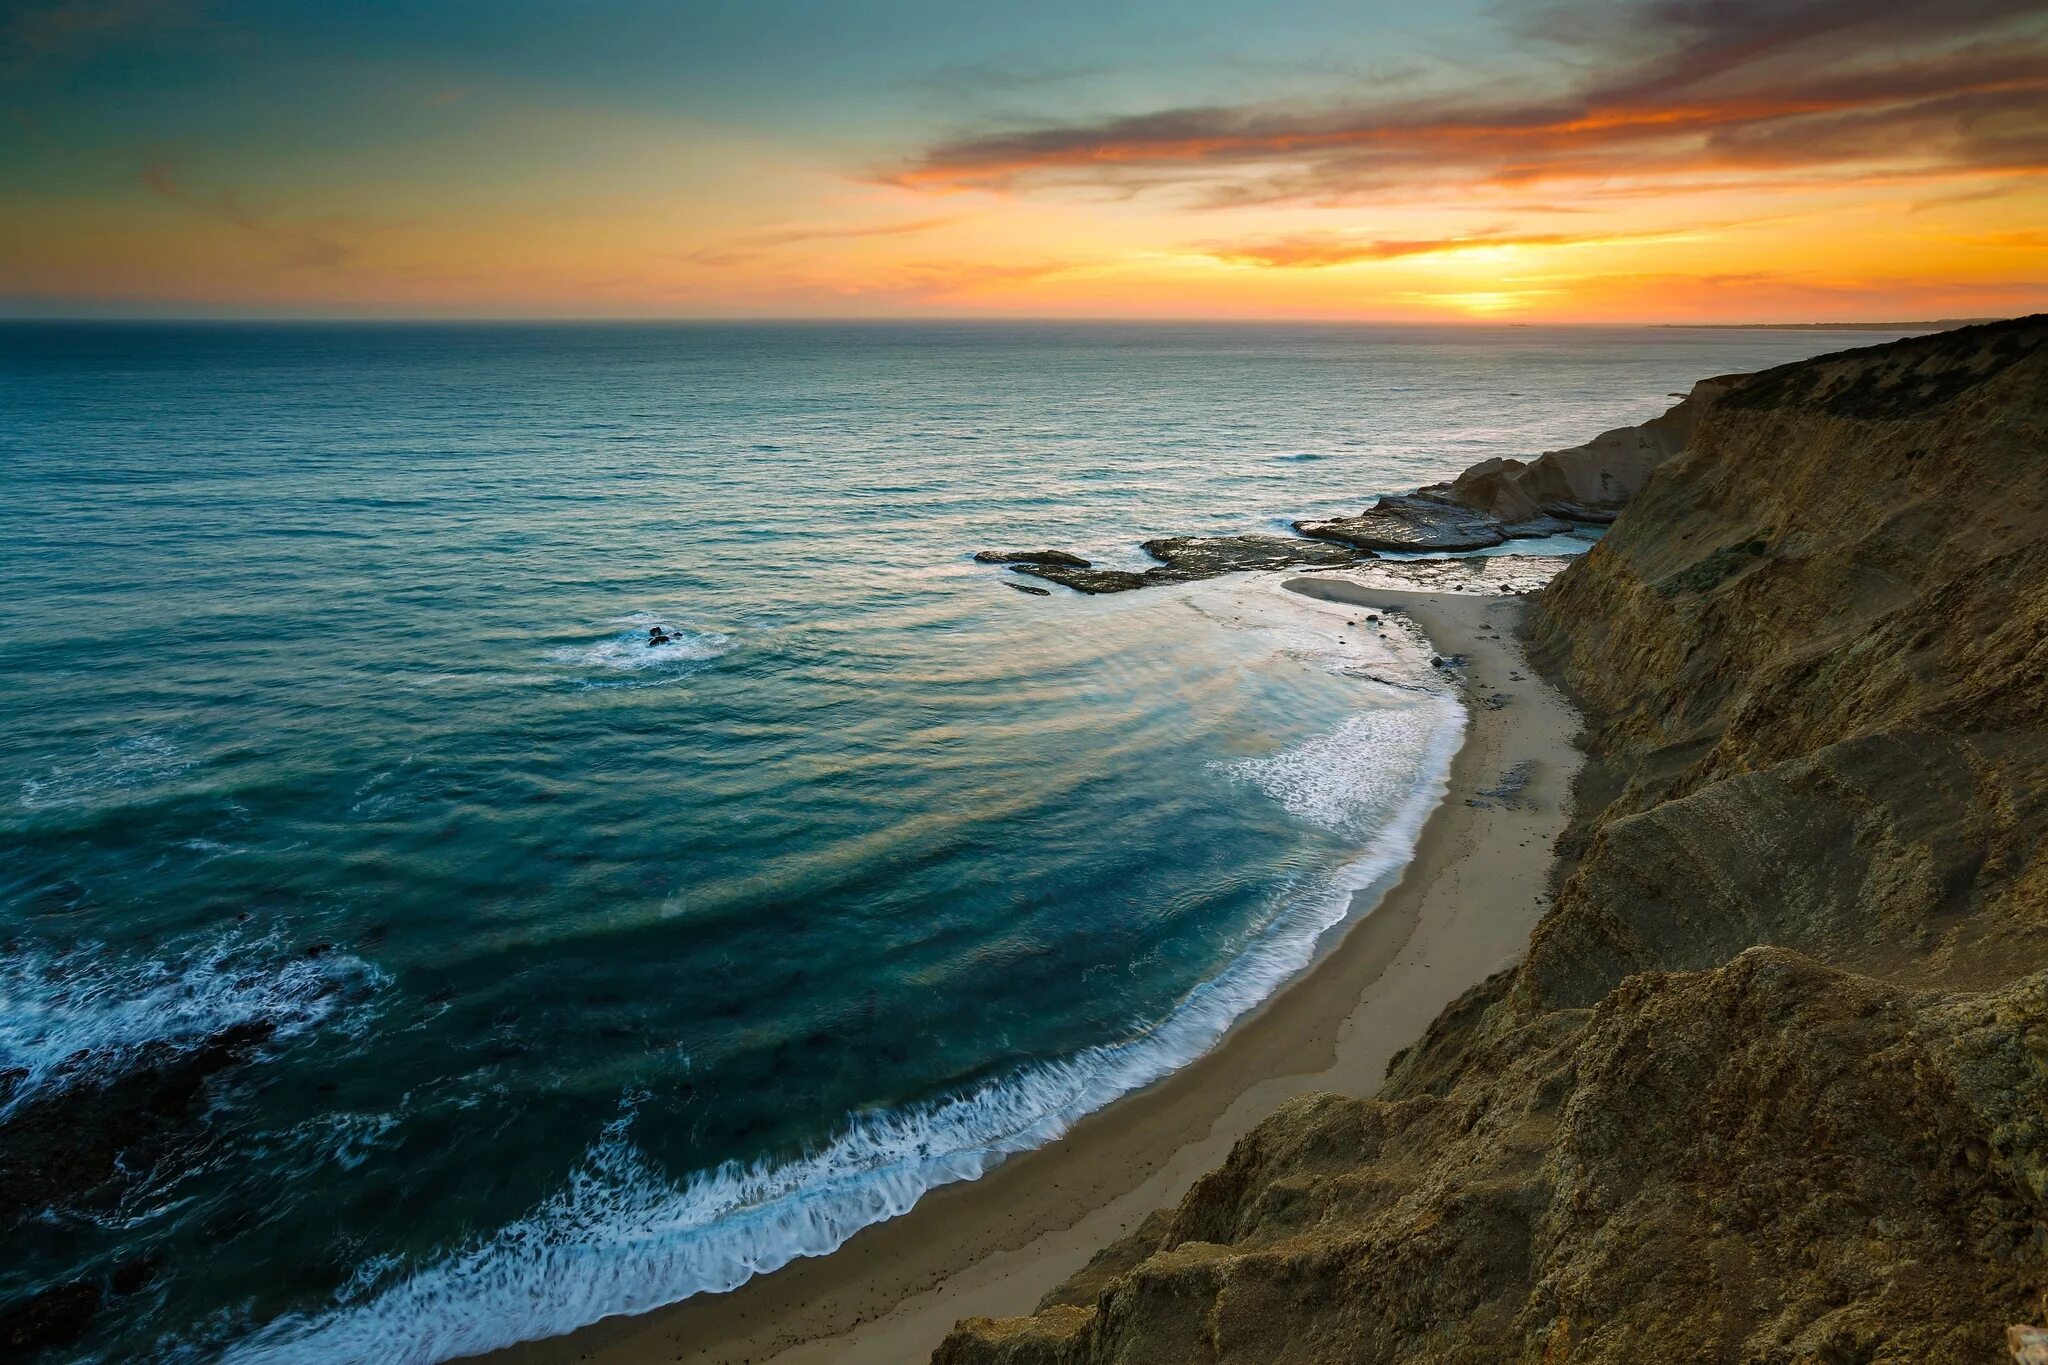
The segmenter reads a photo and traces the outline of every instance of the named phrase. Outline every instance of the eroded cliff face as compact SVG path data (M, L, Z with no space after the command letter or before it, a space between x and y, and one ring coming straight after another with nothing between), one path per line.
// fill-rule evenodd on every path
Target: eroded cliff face
M1453 482L1425 487L1422 494L1475 509L1505 524L1527 524L1546 518L1601 522L1611 521L1663 462L1685 449L1698 425L1717 399L1748 376L1732 375L1699 380L1678 404L1659 416L1638 425L1609 430L1578 446L1547 452L1530 461L1494 459L1471 466Z
M2034 317L1767 370L1723 394L1602 542L1543 594L1533 644L1587 705L1589 761L1555 873L1554 899L1523 964L1466 995L1396 1062L1376 1098L1313 1095L1277 1111L1174 1208L1116 1246L1030 1318L963 1322L934 1357L944 1365L1184 1365L1189 1362L1982 1362L2002 1358L2007 1323L2041 1319L2048 1282L2048 391L2048 319Z

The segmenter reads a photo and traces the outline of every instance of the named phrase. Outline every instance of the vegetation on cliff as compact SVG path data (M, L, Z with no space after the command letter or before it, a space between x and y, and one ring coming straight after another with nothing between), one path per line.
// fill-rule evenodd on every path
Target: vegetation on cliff
M2048 456L2048 318L2035 317L1824 357L1736 381L1597 546L1542 594L1532 629L1535 654L1584 700L1589 758L1553 875L1553 901L1522 964L1467 994L1397 1061L1376 1097L1309 1096L1276 1112L1179 1203L1112 1248L1029 1318L963 1322L936 1353L940 1365L1186 1365L1191 1362L1980 1362L2001 1358L2007 1323L2039 1318L2048 1281Z

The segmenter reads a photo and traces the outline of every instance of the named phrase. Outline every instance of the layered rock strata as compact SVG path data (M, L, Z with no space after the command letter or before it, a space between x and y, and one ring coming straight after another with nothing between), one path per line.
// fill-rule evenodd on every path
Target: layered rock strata
M1544 453L1530 462L1495 458L1470 467L1452 483L1427 486L1419 494L1480 512L1504 525L1532 531L1555 522L1604 524L1612 521L1658 466L1685 449L1705 412L1746 376L1728 375L1698 381L1677 405L1648 422L1609 430L1578 446Z

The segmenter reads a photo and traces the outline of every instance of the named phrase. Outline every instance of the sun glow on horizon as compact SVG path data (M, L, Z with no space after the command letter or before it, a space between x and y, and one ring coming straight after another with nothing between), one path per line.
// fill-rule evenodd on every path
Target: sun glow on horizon
M1603 9L1578 0L1570 39L1507 27L1471 63L1381 82L1319 75L1332 43L1407 45L1424 68L1432 39L1370 3L1330 35L1302 34L1296 55L1250 69L1205 51L1106 46L1097 66L940 58L850 26L839 67L773 24L777 2L750 11L731 40L770 76L807 60L817 79L755 85L685 109L657 69L628 90L633 51L535 29L525 50L514 17L491 66L454 41L446 51L389 50L390 36L262 8L65 2L16 13L0 65L0 104L17 136L0 154L11 249L0 259L0 305L13 314L122 312L411 316L1007 316L1619 321L1813 321L2006 314L2048 308L2048 13L1996 3L1966 22L1931 0L1890 0L1857 16L1807 0ZM685 4L672 32L624 28L655 64L665 42L687 63L701 37ZM948 40L965 52L1023 42L983 15ZM1204 7L1218 44L1253 21ZM1060 12L1034 40L1065 42L1084 27ZM254 53L303 78L281 82ZM898 73L862 81L862 63Z

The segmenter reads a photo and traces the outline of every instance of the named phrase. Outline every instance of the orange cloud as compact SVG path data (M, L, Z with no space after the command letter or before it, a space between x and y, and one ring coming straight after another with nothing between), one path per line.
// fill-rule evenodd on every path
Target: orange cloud
M1663 232L1577 234L1492 232L1429 238L1367 240L1326 234L1306 235L1263 242L1210 246L1202 252L1224 262L1275 268L1324 268L1360 263L1490 249L1531 247L1542 248L1620 245L1625 243L1669 240L1682 234Z
M887 179L915 188L1024 188L1047 184L1184 185L1204 193L1211 204L1383 197L1454 186L1662 180L1708 172L1769 173L1823 169L2000 172L2048 165L2048 13L2034 0L1665 0L1639 12L1635 27L1596 28L1582 40L1589 67L1609 73L1566 93L1484 101L1437 98L1309 110L1254 106L1185 108L1092 123L996 133L934 145ZM1585 25L1607 11L1574 11Z

